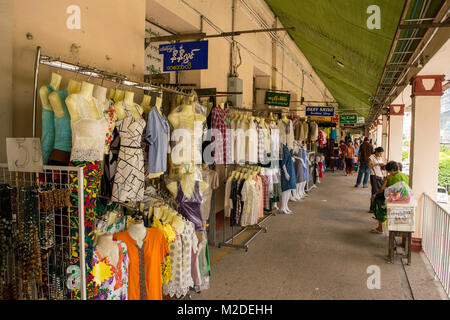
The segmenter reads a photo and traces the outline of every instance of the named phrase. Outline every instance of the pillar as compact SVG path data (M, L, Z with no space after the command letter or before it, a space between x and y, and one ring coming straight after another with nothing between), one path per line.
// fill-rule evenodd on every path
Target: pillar
M382 145L382 116L378 116L380 117L376 120L376 143L373 143L378 147Z
M389 123L388 148L387 157L389 161L393 161L402 162L402 153L403 131L403 121L404 111L405 105L391 105L389 113L390 116Z
M412 122L411 135L410 158L410 182L417 204L415 222L415 232L413 235L413 249L420 250L421 246L423 213L423 198L424 192L435 200L437 194L439 161L441 96L443 95L442 84L445 78L443 75L431 75L429 76L419 76L415 77L411 80L412 90Z
M385 161L387 159L388 149L388 115L383 115L382 118L382 133L381 146L384 150L384 157Z

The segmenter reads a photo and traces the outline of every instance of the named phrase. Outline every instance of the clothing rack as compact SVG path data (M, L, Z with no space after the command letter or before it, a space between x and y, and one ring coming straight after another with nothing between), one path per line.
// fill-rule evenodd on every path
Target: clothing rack
M257 224L243 227L243 229L236 234L234 232L234 225L231 226L231 230L232 234L230 239L225 240L225 236L226 218L224 212L223 219L223 223L222 242L218 243L218 248L221 248L222 246L240 249L244 249L248 253L248 245L256 238L258 234L262 232L267 233L267 227L261 225L265 222L265 221L275 214L273 210L267 213ZM238 244L234 243L234 239L240 235L247 230L255 230L256 232L242 244Z
M124 85L130 87L146 91L152 91L162 93L163 91L181 95L189 97L193 94L181 90L176 90L163 85L156 85L138 81L132 81L125 75L106 71L93 67L87 65L83 65L79 63L76 64L64 61L59 58L55 58L41 54L41 47L37 46L34 75L33 115L33 137L36 137L36 118L38 95L38 78L40 66L41 64L76 73L99 79L107 81L116 83L120 86Z

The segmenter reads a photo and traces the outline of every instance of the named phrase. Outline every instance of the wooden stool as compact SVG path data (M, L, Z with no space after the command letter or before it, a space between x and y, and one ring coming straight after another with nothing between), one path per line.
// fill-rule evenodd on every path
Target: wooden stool
M394 258L395 242L395 236L402 237L402 245L405 255L404 253L403 257L407 257L409 266L411 263L411 256L412 236L412 232L394 231L389 231L389 244L388 261L389 263L393 263Z

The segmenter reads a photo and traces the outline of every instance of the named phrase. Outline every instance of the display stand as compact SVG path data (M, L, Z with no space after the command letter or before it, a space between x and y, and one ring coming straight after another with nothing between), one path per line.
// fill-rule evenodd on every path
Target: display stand
M44 265L42 273L44 281L41 286L35 286L33 294L33 299L58 300L71 300L71 291L67 288L65 279L72 275L67 275L62 280L60 292L44 292L46 288L52 288L52 276L49 267L50 264L63 268L65 274L67 267L71 266L70 259L70 254L72 249L71 228L69 216L77 207L78 211L78 221L84 221L84 187L82 183L78 183L78 206L72 207L56 208L50 211L44 212L54 221L52 235L47 249L41 249ZM36 187L39 193L45 188L50 187L54 189L70 188L74 187L69 182L69 175L76 176L77 181L84 181L83 168L73 167L43 166L44 172L12 172L8 170L7 164L0 164L0 183L8 185L21 191L26 187ZM23 272L17 260L17 254L20 254L21 247L15 252L9 252L10 269L8 282L15 281L20 281L19 275ZM84 223L79 223L79 250L78 255L80 258L78 267L86 265L85 256L85 238ZM87 300L86 287L86 268L79 268L80 272L79 276L81 300ZM16 214L13 218L13 242L19 241L17 240L20 215ZM44 213L38 205L38 215L39 231L42 232L42 225L46 223L43 219ZM13 212L18 212L22 210L21 197L19 196L16 203L12 203ZM53 256L49 255L45 257L45 253L50 250L58 253ZM22 300L21 293L17 298Z
M402 237L403 257L407 258L407 264L411 265L411 259L412 233L415 232L415 212L416 202L412 201L410 204L394 203L386 203L387 211L387 223L389 234L388 263L393 263L394 259L394 253L396 248L395 241L395 237Z
M315 158L315 152L309 152L308 155L308 159L309 159L313 158L312 162L310 159L309 162L310 162L308 170L309 170L309 178L307 182L307 186L306 191L308 192L317 187L314 181L314 173L316 161Z

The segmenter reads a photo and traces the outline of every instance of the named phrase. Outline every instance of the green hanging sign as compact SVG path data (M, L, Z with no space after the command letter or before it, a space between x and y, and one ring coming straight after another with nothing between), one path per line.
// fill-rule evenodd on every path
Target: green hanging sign
M270 105L284 107L289 107L290 105L290 94L274 92L267 91L266 94L265 100L265 104Z
M356 124L358 120L358 118L357 114L340 114L339 117L339 123L342 124Z

